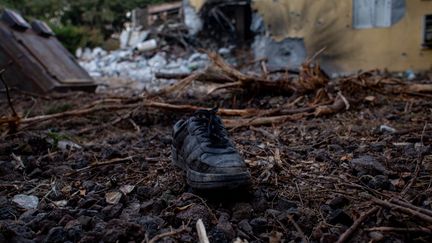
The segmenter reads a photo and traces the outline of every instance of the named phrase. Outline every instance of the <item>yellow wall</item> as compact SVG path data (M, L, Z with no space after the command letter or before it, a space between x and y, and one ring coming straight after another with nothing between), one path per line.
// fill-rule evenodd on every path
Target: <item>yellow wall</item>
M406 0L406 7L405 16L397 23L388 28L352 29L352 0L281 0L277 1L263 0L254 0L252 7L260 13L272 36L276 40L281 40L285 38L303 38L309 57L322 48L326 46L326 51L321 57L322 64L336 71L351 72L361 69L366 70L376 68L382 69L386 68L391 71L403 71L410 68L417 71L429 69L432 67L432 50L422 48L422 41L423 15L432 14L432 1L414 0ZM198 3L202 6L203 0L194 0Z
M196 10L199 11L206 1L204 0L189 0L191 6L195 7Z

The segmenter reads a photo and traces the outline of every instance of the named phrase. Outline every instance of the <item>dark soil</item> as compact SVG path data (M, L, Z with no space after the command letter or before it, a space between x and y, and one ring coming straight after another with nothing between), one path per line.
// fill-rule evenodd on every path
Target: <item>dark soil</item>
M374 207L378 210L369 215L349 239L353 242L432 242L432 223L415 215L377 204L374 200L398 198L423 209L432 210L432 158L429 146L432 140L432 103L430 98L418 97L388 96L370 92L376 99L368 99L347 111L325 117L310 117L271 126L231 128L230 133L253 176L251 186L234 191L196 192L187 186L183 172L170 163L171 126L185 114L146 108L123 110L103 110L83 116L72 116L19 126L17 132L11 132L6 126L0 127L0 223L0 242L138 242L154 240L165 242L197 242L196 220L200 219L204 222L210 242L231 242L237 238L250 242L334 242L363 214ZM12 101L21 118L76 109L112 96L107 94L72 93L42 97L12 91ZM239 96L227 98L172 100L167 102L212 106L219 104L228 108L249 107L270 108L285 104L290 97L276 96ZM40 200L36 209L24 209L12 201L16 194L34 195ZM9 108L5 96L0 101L1 116L10 116ZM374 227L392 227L387 230L383 228L373 230ZM170 232L165 238L159 234Z

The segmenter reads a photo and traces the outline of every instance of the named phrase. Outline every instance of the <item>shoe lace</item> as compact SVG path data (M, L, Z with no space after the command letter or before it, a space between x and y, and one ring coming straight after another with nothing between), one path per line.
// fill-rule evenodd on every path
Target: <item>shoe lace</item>
M218 110L217 107L210 110L197 110L194 114L195 117L198 118L197 121L199 123L198 134L210 142L210 146L213 147L221 148L229 146L229 142L227 138L227 133L225 128L216 114Z

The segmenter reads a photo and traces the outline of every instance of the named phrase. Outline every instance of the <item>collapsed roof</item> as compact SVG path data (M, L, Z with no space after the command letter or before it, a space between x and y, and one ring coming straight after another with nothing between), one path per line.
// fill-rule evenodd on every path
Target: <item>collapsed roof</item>
M11 10L6 9L2 12L0 23L0 63L0 70L5 69L4 76L8 86L34 92L43 93L54 91L80 90L93 92L97 86L93 80L84 69L80 67L73 56L67 51L57 39L52 31L46 23L36 20L30 24L19 14Z

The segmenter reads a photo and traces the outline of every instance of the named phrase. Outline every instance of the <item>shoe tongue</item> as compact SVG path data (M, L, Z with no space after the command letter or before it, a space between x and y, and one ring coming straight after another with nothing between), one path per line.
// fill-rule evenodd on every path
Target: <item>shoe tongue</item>
M206 129L211 143L213 146L220 147L227 147L228 145L228 140L227 140L222 132L223 125L220 122L216 114L218 109L219 108L214 108L211 110L197 110L194 114L194 116L201 120L203 123L205 122ZM202 125L200 126L204 126L204 124L200 124Z
M218 109L217 107L210 110L201 109L194 112L194 116L198 117L199 118L205 118L210 119L217 116L216 115Z

